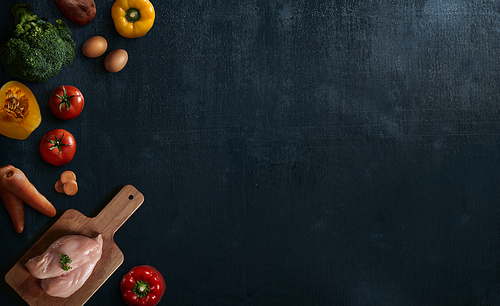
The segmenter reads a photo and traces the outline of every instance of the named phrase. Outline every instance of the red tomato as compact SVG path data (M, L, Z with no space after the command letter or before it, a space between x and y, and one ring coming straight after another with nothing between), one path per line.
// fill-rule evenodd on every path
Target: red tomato
M76 143L73 135L67 131L63 129L54 129L44 135L40 142L39 146L39 150L42 158L47 162L55 166L59 166L64 165L71 161L75 154L76 148Z
M52 113L57 117L64 120L68 120L73 119L79 116L84 106L84 98L81 92L76 88L72 86L63 85L58 87L52 94L49 100L49 107Z

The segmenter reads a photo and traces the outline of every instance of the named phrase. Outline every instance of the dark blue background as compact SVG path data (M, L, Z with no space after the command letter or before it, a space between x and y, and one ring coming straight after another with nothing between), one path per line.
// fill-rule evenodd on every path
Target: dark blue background
M42 111L42 125L25 141L0 138L0 164L11 164L23 170L38 189L54 204L60 213L72 207L89 216L95 216L123 185L132 184L144 194L145 202L114 236L125 255L125 261L86 305L123 305L119 292L119 279L134 265L151 264L163 273L168 286L163 305L499 305L500 215L499 84L500 4L494 0L270 1L154 1L157 17L152 30L142 38L126 39L116 34L110 14L112 0L97 1L97 17L85 27L69 23L78 48L74 62L44 84L25 83L34 91ZM57 218L50 219L27 207L25 232L16 235L5 210L0 215L2 244L0 268L3 275ZM54 128L65 128L75 135L78 149L74 160L62 167L49 166L40 158L37 146L43 134ZM61 122L50 113L47 103L52 90L63 84L76 86L84 93L86 105L80 118ZM94 35L106 36L110 50L124 47L129 53L129 62L123 71L112 75L103 68L104 57L88 60L80 51L85 40ZM77 173L80 190L74 198L55 193L53 186L60 173L68 168ZM29 1L35 13L50 19L64 18L52 0ZM7 39L14 22L9 11L15 0L2 0L0 13L1 39ZM12 305L18 298L1 278L0 305ZM12 80L1 68L0 83Z

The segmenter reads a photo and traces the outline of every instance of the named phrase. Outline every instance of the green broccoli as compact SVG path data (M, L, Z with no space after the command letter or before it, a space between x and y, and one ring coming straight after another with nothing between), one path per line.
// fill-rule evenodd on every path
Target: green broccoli
M53 25L44 18L40 18L32 12L28 4L17 3L11 9L16 26L12 33L13 37L5 41L0 42L0 60L8 74L30 82L41 83L58 74L62 67L69 65L73 61L75 54L75 44L69 27L60 19L56 20L56 24Z

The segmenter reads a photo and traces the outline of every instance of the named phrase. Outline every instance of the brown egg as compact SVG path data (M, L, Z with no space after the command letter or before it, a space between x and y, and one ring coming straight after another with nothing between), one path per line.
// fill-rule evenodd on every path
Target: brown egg
M105 68L110 72L117 72L123 69L127 63L128 59L128 54L126 50L122 49L116 49L111 52L106 56L105 63Z
M84 55L90 58L95 58L100 56L104 54L107 49L108 45L106 40L104 37L100 36L94 36L90 38L83 44L82 51Z

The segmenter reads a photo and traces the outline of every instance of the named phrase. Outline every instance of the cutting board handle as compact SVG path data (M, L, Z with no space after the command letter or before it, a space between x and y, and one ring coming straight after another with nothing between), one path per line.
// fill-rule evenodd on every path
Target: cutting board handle
M101 232L104 236L112 238L114 234L133 213L140 207L144 200L144 196L132 185L125 185L116 195L94 219L96 223L102 224L103 228Z

